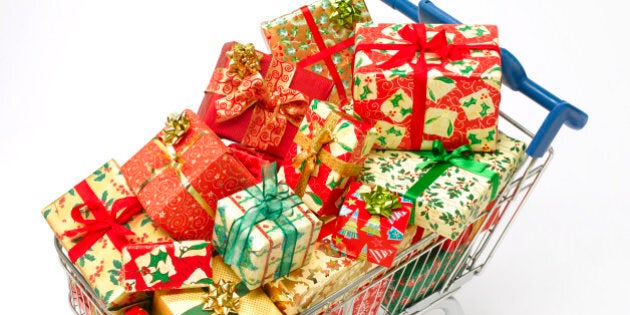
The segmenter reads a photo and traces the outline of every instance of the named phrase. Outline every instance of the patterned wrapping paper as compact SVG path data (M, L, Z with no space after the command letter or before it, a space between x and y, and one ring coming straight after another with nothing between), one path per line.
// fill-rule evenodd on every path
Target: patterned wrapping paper
M242 163L255 178L256 182L260 182L262 179L262 174L261 169L264 165L276 162L278 165L282 160L274 156L261 152L257 151L253 148L247 147L237 143L232 143L228 145L234 157Z
M373 146L376 136L375 130L370 126L342 112L334 105L318 100L314 100L301 125L283 163L283 170L287 182L303 200L306 205L320 216L332 215L336 216L349 183L355 180L362 168L362 164Z
M356 182L351 184L337 220L337 230L333 238L336 248L343 248L344 252L350 257L361 260L366 260L372 263L386 267L391 267L398 251L396 246L403 240L403 236L409 221L410 214L413 202L381 188L373 188L367 185Z
M96 298L100 299L109 310L116 310L150 297L144 293L131 293L125 290L122 280L122 249L126 243L136 243L170 241L170 237L151 220L141 208L134 195L129 188L115 160L110 160L58 199L43 209L42 214L63 246L68 251L68 255L94 291ZM129 204L128 200L133 200L134 204Z
M171 120L173 126L167 126L128 161L122 166L121 171L151 218L177 240L211 239L215 208L218 199L255 184L255 180L245 167L232 156L229 150L217 136L191 110L185 110L176 121ZM189 128L181 128L180 121L186 118L189 120ZM176 138L181 140L168 146L162 138L169 140ZM179 137L170 137L172 129L180 132Z
M388 279L384 280L380 280L377 284L370 287L353 299L351 313L353 315L372 315L377 314L381 303L387 290L390 281ZM330 315L343 315L345 308L341 307L328 314Z
M295 62L299 66L332 79L335 84L335 89L328 100L339 105L346 105L352 98L352 61L354 53L354 26L358 23L371 22L371 17L363 0L319 0L282 16L262 23L262 30L273 55L280 59Z
M362 24L357 26L356 49L354 68L354 111L367 122L374 123L380 135L376 147L404 150L430 149L433 140L441 140L448 151L469 143L476 152L489 152L495 150L502 75L496 25L382 24ZM424 58L419 57L415 51L423 51Z
M255 50L251 44L249 46L234 42L229 42L224 45L202 102L198 111L199 115L214 132L223 137L280 157L284 157L311 100L328 98L333 87L333 82L324 77L297 67L292 63L280 60Z
M212 274L211 263L213 248L210 241L196 240L192 241L132 244L123 248L123 275L126 288L131 291L150 291L198 287L207 286L211 281Z
M321 228L322 223L301 201L286 184L283 180L279 181L275 176L275 167L269 167L272 179L269 179L273 184L266 180L259 184L219 200L218 205L218 211L214 226L213 245L249 289L254 289L265 283L284 275L304 265L307 261ZM274 203L279 203L281 207L275 218L272 209ZM277 189L277 194L273 195L266 193L273 188Z
M207 301L207 290L201 288L161 291L156 292L153 301L153 315L196 315L213 314L213 311L204 311L198 309ZM278 315L282 314L264 292L258 288L239 298L240 303L239 314L244 315ZM240 281L239 277L231 270L230 266L226 265L219 256L215 256L212 260L213 278L214 282L221 280L227 281L235 283Z
M493 185L487 178L455 166L450 166L417 197L407 196L415 201L412 217L413 222L417 225L447 238L456 239L466 227L486 211L488 205L492 200L494 189ZM360 181L369 185L379 185L405 196L411 191L418 187L418 183L425 181L424 176L431 171L431 166L425 168L420 167L430 159L410 151L391 151L376 150L366 159ZM504 188L525 158L525 143L500 133L498 137L497 151L493 153L476 153L470 156L473 160L486 165L485 172L494 172L498 176L496 193Z

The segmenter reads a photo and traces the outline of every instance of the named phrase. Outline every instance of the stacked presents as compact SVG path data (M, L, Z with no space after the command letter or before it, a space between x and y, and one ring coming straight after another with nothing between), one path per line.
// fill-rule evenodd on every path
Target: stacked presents
M486 214L489 205L495 200L524 159L524 144L497 131L502 70L495 25L374 24L363 0L321 0L261 24L272 54L263 53L250 44L225 43L199 109L169 116L163 129L122 166L111 159L43 210L44 216L70 258L103 305L113 314L298 314L378 266L392 267L397 253L411 245L422 233L434 232L451 241L462 237L474 221ZM381 299L386 288L381 288L373 298ZM357 306L356 314L374 312Z

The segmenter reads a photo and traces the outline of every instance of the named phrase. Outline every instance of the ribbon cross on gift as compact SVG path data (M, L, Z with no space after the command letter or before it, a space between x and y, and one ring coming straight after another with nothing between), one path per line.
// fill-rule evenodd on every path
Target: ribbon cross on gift
M243 45L236 43L227 56L234 56L238 54L238 58L231 58L229 67L216 70L206 91L219 94L224 96L216 101L217 122L221 122L236 118L255 105L251 120L242 141L246 145L259 148L263 150L270 146L278 146L288 123L298 126L308 107L308 98L300 92L289 87L296 72L296 65L272 58L268 70L264 77L260 72L259 57L252 44Z
M361 42L356 45L355 51L370 50L389 50L398 51L387 61L379 65L383 69L390 69L404 65L409 63L413 68L413 76L414 84L413 91L412 120L410 125L414 130L409 131L412 145L421 143L424 133L425 116L427 99L427 85L429 68L425 55L430 52L443 63L462 59L473 50L489 50L501 52L497 44L449 44L445 31L443 30L434 35L429 41L427 37L427 31L424 24L410 24L403 27L396 32L402 41L398 43L365 43Z
M302 200L296 195L290 193L290 189L286 183L278 183L275 162L264 166L262 172L263 176L262 189L257 185L250 187L245 190L249 195L257 201L254 206L246 210L242 216L235 220L231 227L224 250L224 261L230 265L240 265L246 254L246 250L249 240L250 234L255 225L263 221L268 220L275 222L282 232L284 236L283 249L283 254L278 271L278 276L282 276L288 274L290 270L297 240L298 234L297 230L288 218L293 212L293 207L302 203Z

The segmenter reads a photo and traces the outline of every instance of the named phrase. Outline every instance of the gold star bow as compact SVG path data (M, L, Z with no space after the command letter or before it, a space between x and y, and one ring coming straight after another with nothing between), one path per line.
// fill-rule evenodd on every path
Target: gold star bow
M229 71L237 74L241 79L251 74L256 73L261 71L260 62L260 58L252 43L244 44L237 43L233 46L232 50L226 53L230 60L229 65Z
M208 293L207 300L203 306L203 310L212 311L217 315L223 315L238 314L240 306L240 297L236 292L236 287L234 283L222 279L215 283L211 284Z

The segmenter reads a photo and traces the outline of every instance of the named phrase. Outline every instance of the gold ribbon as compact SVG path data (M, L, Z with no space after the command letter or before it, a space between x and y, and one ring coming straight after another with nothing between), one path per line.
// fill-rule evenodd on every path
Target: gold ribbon
M168 160L164 165L158 168L149 167L151 175L139 185L135 193L137 194L150 182L169 168L173 169L177 175L181 183L193 198L210 216L214 217L216 211L206 201L202 196L192 185L181 169L183 167L184 161L180 155L183 154L197 142L201 138L208 133L205 130L195 135L189 143L181 148L179 154L173 146L175 143L179 143L182 138L186 135L189 130L190 124L189 120L185 113L170 115L167 119L166 126L160 135L152 140L155 145L163 152ZM174 144L170 144L173 140Z
M221 279L215 284L211 284L209 290L206 300L203 306L203 310L208 311L213 311L217 315L221 315L238 314L240 306L240 297L236 292L236 287L233 282Z
M314 174L318 160L329 167L334 171L345 177L357 176L362 171L362 166L357 164L347 162L340 160L327 150L321 150L325 145L334 141L334 129L341 117L335 113L331 113L325 121L323 126L316 122L311 123L313 134L309 137L300 132L297 133L294 142L302 148L301 152L295 156L292 162L293 167L302 171L294 190L297 195L301 197L304 195L309 179Z

